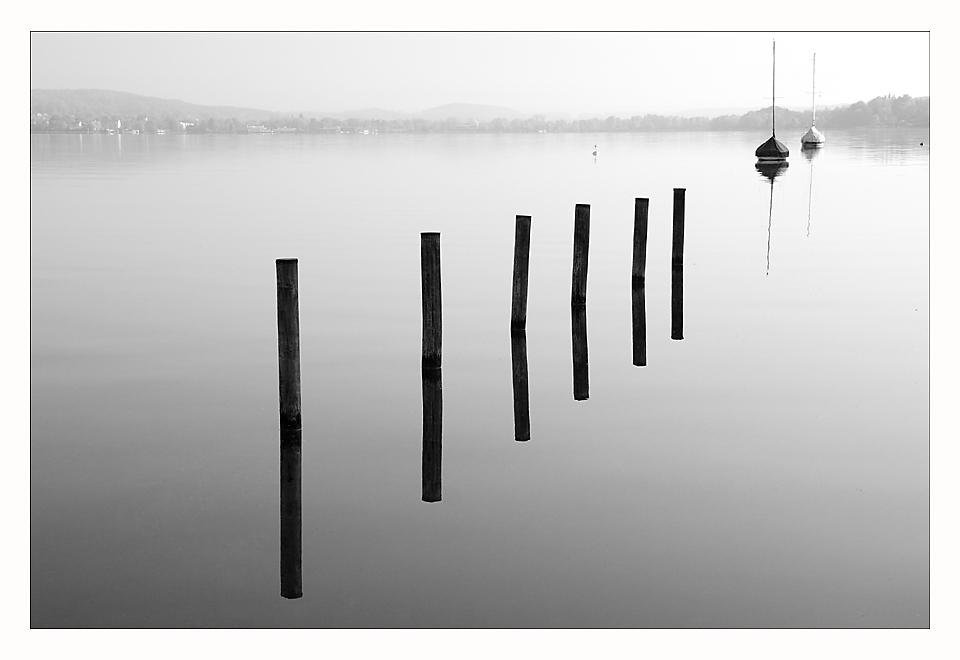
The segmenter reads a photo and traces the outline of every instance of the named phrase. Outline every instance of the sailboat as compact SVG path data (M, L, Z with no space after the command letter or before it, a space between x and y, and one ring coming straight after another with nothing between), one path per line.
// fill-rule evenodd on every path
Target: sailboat
M772 137L757 148L755 154L758 159L758 167L761 165L773 165L786 166L786 160L789 155L789 149L775 137L775 39L773 45L773 88L772 111Z
M813 89L812 94L813 98L812 109L812 119L811 126L801 138L802 148L816 148L822 146L825 140L823 134L815 127L816 107L815 76L815 52L813 58Z

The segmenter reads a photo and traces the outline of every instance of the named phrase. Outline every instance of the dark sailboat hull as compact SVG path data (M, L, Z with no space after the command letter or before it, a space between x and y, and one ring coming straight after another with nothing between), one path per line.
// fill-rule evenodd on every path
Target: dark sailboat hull
M771 135L771 138L759 146L756 150L755 154L760 162L781 162L786 160L789 155L789 149L781 142Z

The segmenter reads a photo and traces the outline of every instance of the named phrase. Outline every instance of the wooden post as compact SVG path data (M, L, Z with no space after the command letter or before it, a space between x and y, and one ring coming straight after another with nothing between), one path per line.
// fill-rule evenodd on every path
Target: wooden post
M511 332L511 346L513 385L515 433L515 441L528 441L530 437L528 369L525 329L518 329Z
M632 313L633 365L640 367L647 365L646 346L645 292L645 286L643 280L634 278L632 285Z
M673 213L673 237L672 266L683 266L684 235L685 209L685 189L681 188L674 188Z
M530 216L516 215L516 222L512 301L511 328L525 328L527 300L531 220Z
M423 326L422 337L422 369L441 369L442 327L440 249L440 234L436 232L423 232L421 236L422 319Z
M644 281L645 277L646 250L647 246L648 212L649 202L649 198L635 198L635 210L633 244L633 262L632 275L634 280Z
M422 371L423 432L422 449L422 502L441 502L442 450L442 382L440 369L427 369Z
M296 429L281 430L280 449L280 576L281 596L288 599L300 598L302 594L302 502L301 479L301 429Z
M587 335L586 312L586 305L571 305L572 319L573 376L574 399L578 401L587 400L589 396L589 381Z
M675 340L683 340L683 266L673 266L672 271L671 310L671 338Z
M585 304L586 302L589 241L590 205L586 204L577 204L575 208L575 217L572 276L572 293L571 300L572 304Z
M280 425L281 429L301 429L301 396L298 284L298 260L294 259L276 259L277 277L278 347L279 359L279 387Z

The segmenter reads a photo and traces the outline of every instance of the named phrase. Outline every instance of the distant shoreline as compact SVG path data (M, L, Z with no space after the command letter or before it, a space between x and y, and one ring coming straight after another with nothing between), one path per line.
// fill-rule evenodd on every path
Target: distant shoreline
M523 134L623 134L654 133L756 133L765 131L754 128L741 128L721 129L707 128L652 129L627 131L623 130L547 131L530 132L524 131L470 131L460 130L444 131L440 130L422 131L376 131L346 130L337 132L292 130L282 131L269 130L263 131L174 131L154 132L144 131L130 132L47 129L30 129L30 135L80 135L131 136L148 135L155 136L178 135L363 135L371 136L380 135L468 135ZM929 129L929 125L898 125L892 126L880 125L878 126L828 127L824 130L843 131L893 131ZM781 127L781 133L802 129L798 127Z
M550 119L544 114L524 114L508 108L460 104L441 106L416 116L373 118L364 111L350 111L351 116L333 116L320 113L275 113L251 109L203 106L107 91L31 90L30 127L36 133L247 133L489 133L588 133L690 131L769 131L774 118L774 108L768 106L741 114L696 117L652 114L614 115L584 119ZM783 130L805 130L813 124L824 130L879 127L930 127L929 96L919 97L885 95L844 106L818 110L814 119L813 110L798 111L779 106L775 108L776 126Z

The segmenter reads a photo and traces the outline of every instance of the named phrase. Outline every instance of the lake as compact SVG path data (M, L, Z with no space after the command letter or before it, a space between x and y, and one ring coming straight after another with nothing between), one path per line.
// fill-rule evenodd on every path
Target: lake
M798 134L777 136L790 148L789 166L772 180L755 169L754 149L770 135L742 133L419 135L35 135L31 137L30 619L32 627L884 628L929 627L929 156L927 128L880 131L827 131L823 150L802 154ZM281 597L281 512L276 259L298 258L302 389L301 508L296 513L302 598ZM420 232L441 233L443 367L437 380L421 378ZM510 340L515 216L531 216L528 307L524 342ZM591 205L586 314L570 313L575 205ZM631 283L635 198L649 198L647 259L642 305ZM683 283L670 270L674 188L686 189ZM525 374L529 438L515 440L515 361ZM588 396L576 401L572 330L584 330ZM436 502L426 502L425 424L437 440ZM638 314L645 330L645 366L633 366Z

